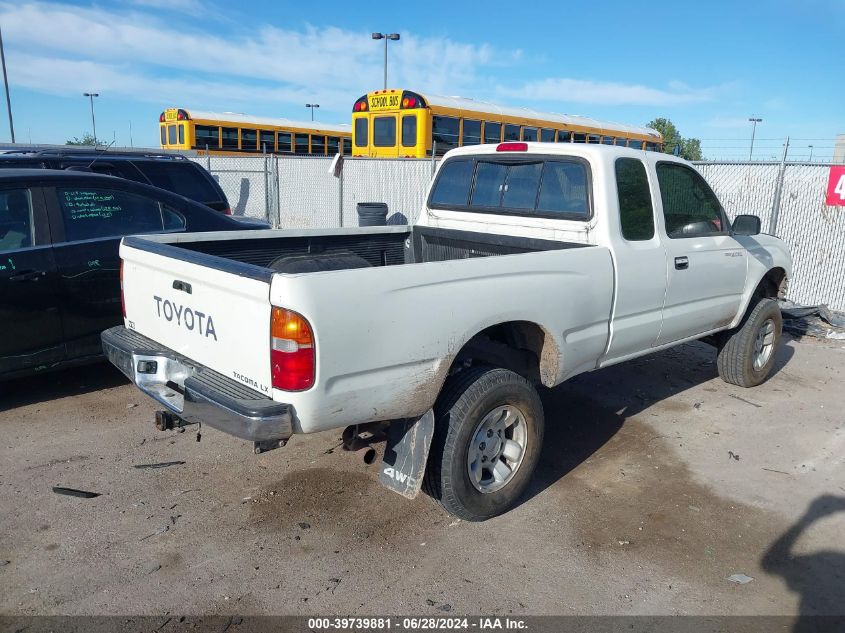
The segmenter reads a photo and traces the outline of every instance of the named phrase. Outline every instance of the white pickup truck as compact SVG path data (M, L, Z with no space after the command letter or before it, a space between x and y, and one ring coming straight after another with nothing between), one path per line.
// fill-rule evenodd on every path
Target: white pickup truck
M739 215L732 225L710 187L691 165L673 156L618 147L574 144L506 143L460 148L446 154L415 226L141 236L125 237L120 248L125 324L102 334L104 352L137 386L164 406L156 420L160 429L200 422L253 442L256 453L281 446L294 434L344 428L348 447L387 437L379 481L409 498L422 486L450 512L465 519L482 520L507 511L523 492L540 455L545 420L537 386L553 387L571 377L702 337L718 348L718 371L725 381L746 387L758 385L770 373L782 329L777 297L784 294L791 267L790 253L778 238L761 234L759 218Z

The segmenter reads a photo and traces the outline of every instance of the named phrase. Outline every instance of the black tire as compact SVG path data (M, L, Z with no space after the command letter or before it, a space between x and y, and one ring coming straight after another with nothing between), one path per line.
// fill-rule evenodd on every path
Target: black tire
M741 324L735 329L726 334L717 354L717 366L720 377L726 382L743 387L754 387L765 381L772 369L781 339L782 327L782 315L777 301L770 299L760 299L757 303L750 306ZM773 327L773 338L771 350L766 361L755 368L755 360L757 341L762 329L771 323Z
M482 521L503 513L512 508L524 491L536 467L542 447L544 420L542 404L536 390L528 380L509 370L485 366L467 368L448 380L434 408L436 422L424 482L425 491L449 513L467 521ZM512 475L500 489L490 492L481 492L471 480L468 469L468 459L471 442L478 426L490 412L501 406L508 406L517 409L525 423L525 445L521 462L515 468Z

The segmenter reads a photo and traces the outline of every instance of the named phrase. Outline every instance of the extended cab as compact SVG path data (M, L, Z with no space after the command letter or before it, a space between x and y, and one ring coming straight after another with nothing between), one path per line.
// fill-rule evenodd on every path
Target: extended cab
M783 294L792 268L789 252L778 238L759 234L759 218L739 215L732 225L709 186L691 165L673 156L618 147L568 144L504 143L449 151L440 166L417 224L401 227L128 237L122 243L125 325L103 332L104 351L133 382L163 405L160 428L201 422L253 442L256 452L283 445L292 434L343 428L350 449L385 435L388 441L379 481L409 497L422 485L452 514L479 521L508 510L523 491L539 458L545 419L536 386L552 387L576 375L702 337L717 346L719 374L728 382L750 388L770 373L782 329L777 297Z

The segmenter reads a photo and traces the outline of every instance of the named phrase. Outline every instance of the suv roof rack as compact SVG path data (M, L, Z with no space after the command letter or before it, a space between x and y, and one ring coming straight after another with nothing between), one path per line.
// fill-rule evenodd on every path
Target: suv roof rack
M91 158L95 156L119 158L147 158L154 159L187 160L184 155L175 153L156 152L148 150L139 150L123 149L115 150L103 148L85 147L68 147L66 148L32 149L16 149L3 151L1 155L8 155L42 157L72 157Z

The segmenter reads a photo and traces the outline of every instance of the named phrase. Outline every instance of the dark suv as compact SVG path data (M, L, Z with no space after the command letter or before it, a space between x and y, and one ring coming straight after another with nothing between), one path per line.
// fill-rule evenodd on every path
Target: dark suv
M224 192L208 171L198 164L180 155L100 150L81 148L57 148L51 149L12 151L0 155L0 169L6 168L29 169L35 168L82 171L87 171L119 177L157 187L187 197L228 215L233 213Z

